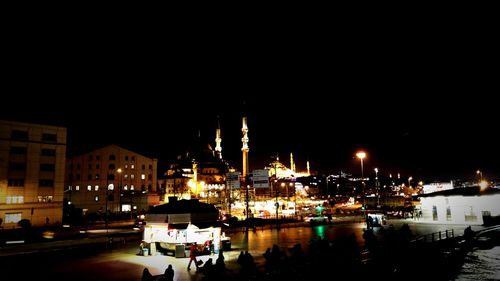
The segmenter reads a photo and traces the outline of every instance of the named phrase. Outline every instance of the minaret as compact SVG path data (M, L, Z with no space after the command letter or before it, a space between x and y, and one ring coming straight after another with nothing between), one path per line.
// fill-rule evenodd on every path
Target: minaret
M242 152L243 156L242 175L244 177L246 177L248 173L248 154L249 150L248 141L249 143L248 132L247 121L246 117L242 117L242 135L243 133L242 142Z
M308 159L307 161L307 173L309 177L310 175L310 164Z
M218 119L218 128L216 130L216 136L215 140L216 144L215 151L219 158L220 159L222 159L222 157L221 136L220 123Z
M293 173L295 173L295 164L293 158L293 153L290 153L290 168Z

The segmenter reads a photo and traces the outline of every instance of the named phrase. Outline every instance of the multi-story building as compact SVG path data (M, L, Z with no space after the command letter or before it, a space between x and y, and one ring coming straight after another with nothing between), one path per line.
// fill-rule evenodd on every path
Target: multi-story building
M29 220L34 227L48 224L58 224L62 222L63 210L64 186L67 129L63 127L33 124L9 121L0 121L0 217L4 228L17 227L20 220Z
M159 204L159 196L157 192L157 159L153 159L125 149L115 145L110 145L81 155L69 158L66 162L66 201L76 208L81 209L84 215L95 215L112 214L132 213L138 211L147 211L150 206Z

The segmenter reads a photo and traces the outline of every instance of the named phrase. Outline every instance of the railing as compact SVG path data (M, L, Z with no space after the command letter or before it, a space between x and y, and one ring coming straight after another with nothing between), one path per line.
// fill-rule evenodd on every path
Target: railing
M455 238L454 231L453 229L449 230L448 230L436 232L421 236L413 240L413 242L430 243L444 240L448 239Z

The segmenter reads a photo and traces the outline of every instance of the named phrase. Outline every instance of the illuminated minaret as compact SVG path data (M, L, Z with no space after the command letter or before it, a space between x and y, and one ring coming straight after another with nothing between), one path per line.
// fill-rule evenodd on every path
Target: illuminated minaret
M290 167L291 171L295 173L295 164L293 158L293 153L290 153Z
M310 164L308 159L307 161L307 173L309 177L310 175Z
M243 133L242 142L242 151L243 157L242 176L246 177L248 173L248 156L249 148L248 144L249 140L248 135L248 130L246 117L242 117L242 135Z
M215 150L217 155L218 155L219 159L222 159L222 153L221 140L221 136L220 123L218 120L218 128L216 130L216 136L215 140L216 144Z

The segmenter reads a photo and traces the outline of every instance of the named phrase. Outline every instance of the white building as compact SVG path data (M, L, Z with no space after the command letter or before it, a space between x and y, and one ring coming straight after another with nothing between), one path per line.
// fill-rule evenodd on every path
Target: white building
M420 208L421 214L420 221L433 222L443 224L455 224L482 225L486 220L500 216L500 191L491 189L481 193L479 187L469 187L465 188L458 188L434 193L421 196L421 203Z

